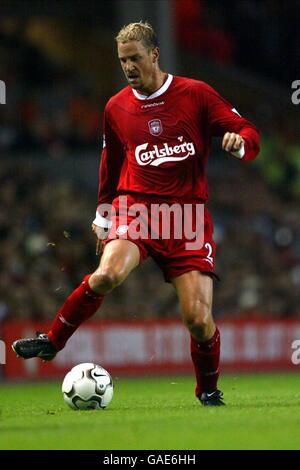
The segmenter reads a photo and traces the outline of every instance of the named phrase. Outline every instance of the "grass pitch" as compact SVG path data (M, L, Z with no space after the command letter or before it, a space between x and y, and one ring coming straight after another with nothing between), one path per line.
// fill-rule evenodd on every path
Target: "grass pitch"
M63 401L59 383L17 384L2 384L0 406L0 449L82 449L129 450L182 449L186 450L205 449L300 449L300 377L295 374L276 374L258 375L224 375L219 386L224 392L227 407L203 408L193 396L194 379L185 377L132 379L115 378L115 391L113 400L106 410L72 411Z

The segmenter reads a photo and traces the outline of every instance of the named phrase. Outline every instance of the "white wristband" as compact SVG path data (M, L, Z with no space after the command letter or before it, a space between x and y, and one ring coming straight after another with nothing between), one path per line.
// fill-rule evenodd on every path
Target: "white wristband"
M242 159L244 157L245 153L245 149L244 142L243 142L239 150L232 152L231 151L232 155L233 155L237 158Z
M93 224L99 227L104 228L111 228L112 224L112 222L108 219L103 217L97 212L96 211L96 216L93 222Z

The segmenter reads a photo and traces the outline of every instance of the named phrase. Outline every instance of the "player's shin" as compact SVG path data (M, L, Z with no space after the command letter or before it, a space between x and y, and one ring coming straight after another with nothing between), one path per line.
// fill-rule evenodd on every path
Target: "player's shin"
M67 341L80 325L94 314L102 304L103 296L95 293L90 287L88 281L91 275L84 276L84 278L79 287L72 292L58 312L52 323L50 331L47 334L57 351L62 350Z
M219 375L220 345L220 334L217 327L214 334L208 341L203 342L199 342L191 336L191 355L195 371L196 379L197 383L195 393L198 398L200 394L204 392L214 392L217 388L217 383Z

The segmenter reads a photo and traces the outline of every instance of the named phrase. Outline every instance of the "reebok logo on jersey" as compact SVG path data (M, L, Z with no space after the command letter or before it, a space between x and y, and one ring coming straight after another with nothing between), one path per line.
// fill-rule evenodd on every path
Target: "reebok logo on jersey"
M158 166L166 162L173 162L180 161L184 160L190 156L195 154L195 148L192 142L184 142L179 145L170 146L165 142L162 147L159 148L158 145L154 145L152 150L145 151L148 147L149 143L142 144L136 147L135 153L135 157L138 164L142 166L149 165L154 166Z
M141 106L142 110L143 108L147 108L154 107L164 105L165 102L163 101L159 102L157 102L146 104Z

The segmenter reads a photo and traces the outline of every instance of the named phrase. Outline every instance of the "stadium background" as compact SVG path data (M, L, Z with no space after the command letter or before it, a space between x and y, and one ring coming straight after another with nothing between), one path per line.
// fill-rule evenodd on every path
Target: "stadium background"
M187 333L180 324L178 306L172 287L164 283L161 273L150 259L132 274L125 283L108 296L101 311L72 338L66 350L50 365L44 365L35 359L27 362L16 360L8 348L11 340L46 327L63 301L87 272L91 272L96 268L95 240L90 228L96 206L99 158L102 142L101 121L103 108L108 98L125 84L115 51L114 34L128 21L149 20L157 30L161 46L161 67L172 73L205 80L262 130L261 154L254 163L244 164L220 152L220 141L214 143L209 163L210 199L209 206L215 221L215 239L218 245L217 270L223 281L215 285L214 312L223 333L223 366L225 370L298 369L291 361L292 342L300 338L300 230L299 207L300 185L300 107L292 104L292 82L299 78L300 55L296 48L300 40L300 2L246 0L222 2L214 0L96 1L54 1L50 2L2 0L0 23L0 79L6 83L7 103L0 106L0 265L0 320L1 336L7 344L7 365L0 365L2 378L21 378L62 377L64 371L79 362L92 361L100 363L116 373L191 372Z

